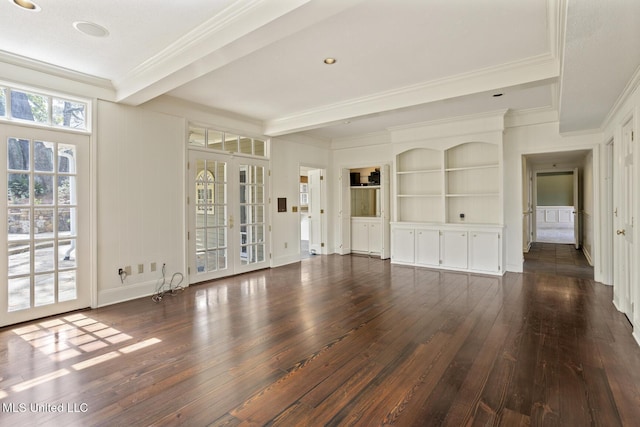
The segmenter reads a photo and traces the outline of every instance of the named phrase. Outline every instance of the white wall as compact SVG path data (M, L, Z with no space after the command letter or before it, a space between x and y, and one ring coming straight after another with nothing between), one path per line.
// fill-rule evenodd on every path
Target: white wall
M307 166L319 169L329 169L331 160L329 142L311 145L304 137L294 135L280 138L271 138L271 189L272 207L271 211L272 225L272 266L282 265L300 260L300 213L291 211L293 206L299 207L299 187L300 166ZM277 212L276 199L284 196L287 200L287 213ZM333 248L333 234L327 229L325 247ZM330 212L333 201L329 195L325 201L325 212ZM328 173L324 179L327 190L331 187L333 179ZM327 228L331 226L331 218L326 219ZM327 195L331 193L327 191ZM330 253L334 251L330 249Z
M594 220L595 213L594 196L595 192L594 185L594 167L593 162L594 156L594 152L589 152L585 158L584 163L584 167L582 175L582 228L583 232L582 241L582 248L590 264L593 265L594 241L594 237L596 224ZM601 195L601 200L604 200L604 195ZM602 174L599 179L603 179Z
M300 260L300 236L299 213L292 213L292 206L299 206L299 165L310 166L321 169L328 169L331 161L329 143L313 139L298 135L277 138L271 138L268 145L269 154L271 158L270 197L272 201L269 214L272 227L271 236L271 266L277 266ZM263 135L261 123L221 111L191 103L167 96L162 96L144 105L145 109L181 117L185 123L191 122L218 129L258 138L269 139ZM277 197L286 197L288 211L284 213L277 213ZM181 176L185 175L183 162L180 171ZM331 244L332 234L328 233L328 244ZM327 208L331 207L331 200L327 200ZM182 136L182 146L184 151L184 136ZM329 177L327 185L332 181Z
M178 271L185 274L184 167L184 145L185 123L182 119L138 108L99 101L97 105L97 243L98 261L97 270L98 306L148 295L154 292L157 281L161 276L162 263L166 264L168 276ZM133 274L122 283L117 273L118 268L131 266ZM156 262L157 271L151 273L149 265ZM144 265L144 273L138 274L138 264Z

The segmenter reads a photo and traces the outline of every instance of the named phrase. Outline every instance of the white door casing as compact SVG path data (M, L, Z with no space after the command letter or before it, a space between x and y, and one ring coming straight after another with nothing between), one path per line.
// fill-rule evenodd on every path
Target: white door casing
M6 244L2 246L0 268L8 279L0 291L1 326L66 312L91 306L91 267L90 166L90 136L82 134L8 125L1 125L0 137L3 142L0 159L6 168L0 179L0 185L7 190L7 205L2 211L2 221Z
M339 253L343 255L351 253L351 203L350 180L350 170L345 168L341 170L339 179L340 185L340 204L339 213L340 235L340 242Z
M309 196L309 219L310 223L309 248L310 252L314 254L324 254L324 249L323 234L324 196L323 192L324 188L324 178L323 171L319 169L315 169L308 172Z
M579 175L579 169L574 167L573 176L573 199L574 233L574 245L575 249L580 249L580 228L581 218L580 212Z

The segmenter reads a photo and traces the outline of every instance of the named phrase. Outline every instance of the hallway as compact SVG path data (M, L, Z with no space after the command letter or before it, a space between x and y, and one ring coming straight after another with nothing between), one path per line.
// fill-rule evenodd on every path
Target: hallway
M559 275L593 280L594 275L593 268L588 262L581 250L576 250L573 245L565 244L546 243L534 242L531 247L528 253L524 253L524 273L528 273L554 275Z

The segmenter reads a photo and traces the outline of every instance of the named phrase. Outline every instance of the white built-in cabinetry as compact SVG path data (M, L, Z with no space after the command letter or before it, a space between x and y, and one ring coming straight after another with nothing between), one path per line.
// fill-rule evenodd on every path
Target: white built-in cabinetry
M491 274L503 274L502 257L502 227L492 226L473 225L467 226L440 224L408 223L393 223L392 228L392 262L398 264L412 265Z
M352 238L351 243L351 248L352 252L374 255L380 255L382 248L382 228L380 218L352 218L351 225L351 234Z
M379 256L383 258L389 258L389 198L389 165L368 167L352 168L348 171L351 176L350 183L348 190L350 195L350 252L360 254Z
M504 128L504 113L496 115L463 120L456 124L451 122L412 128L400 129L391 135L395 144L395 220L391 226L392 238L391 258L393 263L435 267L455 270L496 274L504 274L503 258L502 143L502 132Z

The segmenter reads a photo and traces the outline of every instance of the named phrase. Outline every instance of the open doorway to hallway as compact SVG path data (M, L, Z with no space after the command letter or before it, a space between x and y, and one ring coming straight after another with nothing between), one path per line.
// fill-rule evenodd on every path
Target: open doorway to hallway
M596 209L594 205L593 164L593 150L589 149L571 151L530 154L523 156L523 250L527 254L535 243L543 243L566 244L582 250L589 263L593 265L593 247L594 225L593 217Z
M304 259L314 255L325 253L324 236L326 228L324 211L325 212L324 180L325 170L307 166L300 166L300 258Z
M535 242L545 243L572 244L579 248L581 239L580 240L579 226L580 218L579 214L581 201L578 168L572 170L561 170L535 173L536 227Z

